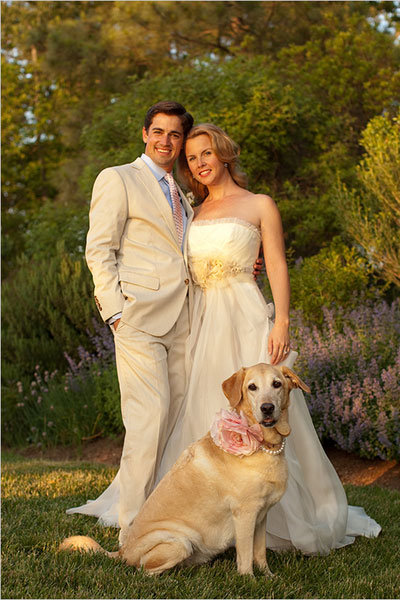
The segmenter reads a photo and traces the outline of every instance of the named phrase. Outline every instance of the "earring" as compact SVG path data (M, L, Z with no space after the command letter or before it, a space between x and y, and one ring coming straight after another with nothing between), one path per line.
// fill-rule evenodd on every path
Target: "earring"
M228 163L225 162L224 165L225 169L226 168L228 167Z

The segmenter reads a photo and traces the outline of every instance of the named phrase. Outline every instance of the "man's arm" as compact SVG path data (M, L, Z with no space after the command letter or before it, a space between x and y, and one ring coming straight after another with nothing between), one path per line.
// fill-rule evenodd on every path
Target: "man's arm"
M93 277L95 288L95 297L97 306L104 321L122 311L124 301L119 282L116 254L120 247L121 239L128 216L128 204L126 191L124 183L117 170L113 168L107 168L99 174L94 184L89 218L90 222L86 248L86 260Z

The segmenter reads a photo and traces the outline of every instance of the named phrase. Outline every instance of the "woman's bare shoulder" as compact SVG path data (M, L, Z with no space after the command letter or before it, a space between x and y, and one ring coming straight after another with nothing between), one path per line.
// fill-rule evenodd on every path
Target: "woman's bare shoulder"
M276 206L276 204L272 197L266 194L254 194L255 198L256 198L257 202L259 202L261 206L270 207Z
M254 204L257 210L259 217L261 221L266 217L271 217L279 213L278 207L272 197L268 195L264 194L254 194Z

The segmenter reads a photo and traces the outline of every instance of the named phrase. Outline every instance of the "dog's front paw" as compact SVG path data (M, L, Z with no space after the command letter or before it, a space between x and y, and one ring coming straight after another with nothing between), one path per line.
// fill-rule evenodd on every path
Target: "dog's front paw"
M262 569L266 579L271 579L277 576L272 571L271 572L268 566L267 566Z
M238 560L237 563L237 572L241 575L247 575L251 577L254 577L252 563L247 561L245 563Z
M272 571L271 572L268 565L265 561L265 563L256 565L259 570L263 572L266 578L269 579L276 576L275 575Z
M243 576L247 576L252 579L255 579L255 575L254 575L253 571L242 571L238 570L238 573Z
M265 571L264 569L265 578L267 579L271 579L277 576L276 575L276 574L272 572L268 569L266 569Z

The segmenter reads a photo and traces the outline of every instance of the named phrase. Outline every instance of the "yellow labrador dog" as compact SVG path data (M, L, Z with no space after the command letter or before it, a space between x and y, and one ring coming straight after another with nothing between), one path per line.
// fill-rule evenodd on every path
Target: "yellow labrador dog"
M228 419L221 418L205 436L187 448L148 498L130 528L125 541L119 551L107 554L124 560L130 565L143 568L151 574L158 574L179 564L185 565L203 563L232 545L236 545L238 571L242 574L253 574L253 562L271 576L266 559L266 522L268 509L279 501L286 489L287 467L283 451L285 438L291 432L288 420L289 393L294 388L309 389L292 370L286 367L275 367L265 364L260 364L247 368L243 368L222 383L222 387L231 407L231 412L221 411ZM59 549L75 549L105 552L93 539L82 536L75 536L64 540ZM246 421L249 429L244 431ZM223 429L228 421L228 430Z

